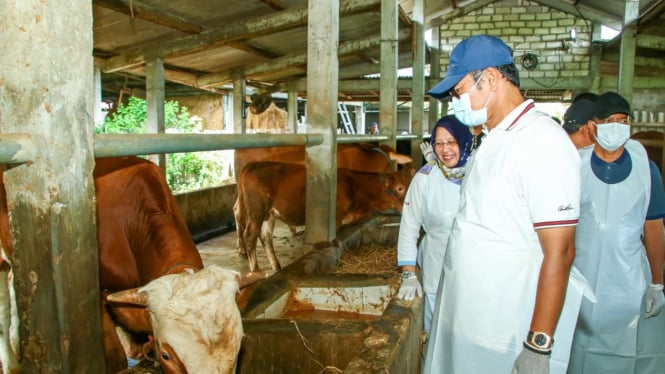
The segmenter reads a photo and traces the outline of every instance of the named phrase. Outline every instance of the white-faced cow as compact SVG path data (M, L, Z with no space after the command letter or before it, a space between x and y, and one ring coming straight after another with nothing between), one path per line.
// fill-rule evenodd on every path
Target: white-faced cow
M113 302L132 304L147 308L150 315L157 353L161 358L163 372L182 373L182 367L186 368L188 373L209 373L234 374L243 335L242 320L235 299L239 287L240 273L213 265L196 272L188 270L183 273L162 276L140 288L120 292L109 295L107 299Z
M154 280L168 277L156 284L164 285L170 274L198 271L203 268L203 263L174 198L166 183L164 173L154 164L138 157L98 158L93 172L97 204L96 214L99 251L99 269L102 300L102 324L104 331L104 347L107 372L115 372L127 367L125 352L116 333L116 326L120 326L130 334L133 346L143 347L144 352L153 348L153 327L169 325L174 329L169 334L190 334L193 327L185 324L162 321L158 305L149 304L150 315L145 308L123 303L106 302L104 295L143 286ZM188 371L188 366L179 366L178 362L191 362L178 357L181 348L179 342L173 343L167 338L159 338L161 343L167 343L175 350L167 355L157 355L165 373L183 373ZM11 244L4 186L0 173L0 233L7 258L11 258ZM211 293L210 297L218 297L207 305L217 312L219 304L223 304L231 310L229 318L236 316L234 297L229 296L230 291L223 294ZM4 333L2 344L4 353L2 357L4 373L9 371L8 365L16 364L8 339L9 334ZM212 345L200 352L200 360L207 360L221 350L222 346ZM9 265L5 262L0 269L6 272L0 276L0 281L6 281ZM2 332L8 331L8 318L2 315ZM9 306L9 298L0 301L0 306ZM220 283L227 290L236 286ZM195 289L182 289L185 294ZM185 309L180 309L180 313L190 313ZM199 315L209 311L198 311ZM219 319L227 318L220 314ZM0 297L6 294L0 291Z

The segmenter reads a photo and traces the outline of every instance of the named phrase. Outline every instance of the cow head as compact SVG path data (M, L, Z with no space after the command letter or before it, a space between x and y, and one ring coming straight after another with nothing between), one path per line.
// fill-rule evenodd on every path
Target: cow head
M384 185L384 190L387 195L390 196L393 201L393 207L397 212L402 213L402 207L407 190L408 186L403 173L399 172L392 173L380 174Z
M255 93L251 95L251 103L249 107L250 111L254 114L260 114L264 112L268 108L272 102L272 98L270 93Z
M146 307L150 315L158 359L165 373L234 373L243 333L241 316L235 300L239 287L240 273L216 266L209 266L195 273L190 270L183 273L162 276L142 287L112 294L107 297L108 302L136 304Z

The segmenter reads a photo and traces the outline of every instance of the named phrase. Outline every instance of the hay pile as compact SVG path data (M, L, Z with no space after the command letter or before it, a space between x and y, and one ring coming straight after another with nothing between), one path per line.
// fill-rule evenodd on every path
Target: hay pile
M397 264L397 250L395 246L390 247L373 244L369 244L358 248L346 249L342 253L339 266L330 273L341 274L379 274L394 273L398 271Z

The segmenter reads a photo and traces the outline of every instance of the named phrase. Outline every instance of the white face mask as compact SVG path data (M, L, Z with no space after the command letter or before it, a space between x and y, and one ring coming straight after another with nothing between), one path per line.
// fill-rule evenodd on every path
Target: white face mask
M622 123L608 123L604 124L596 124L597 134L595 135L596 143L604 149L611 152L616 150L625 144L630 137L630 126Z
M485 124L487 121L487 108L493 92L491 92L483 108L474 111L471 106L470 96L470 92L468 92L460 95L459 98L455 97L452 98L452 105L454 114L460 122L467 126L475 126ZM475 84L473 89L475 89Z

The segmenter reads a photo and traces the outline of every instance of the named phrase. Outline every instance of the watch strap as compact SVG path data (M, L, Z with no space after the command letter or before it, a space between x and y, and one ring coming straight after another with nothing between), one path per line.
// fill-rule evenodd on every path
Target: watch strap
M417 277L416 272L412 271L403 271L401 275L401 278L404 279L408 279Z
M551 355L552 350L550 349L543 350L532 346L525 341L523 344L524 348L528 349L528 350L537 354L543 355L547 355L547 356Z

